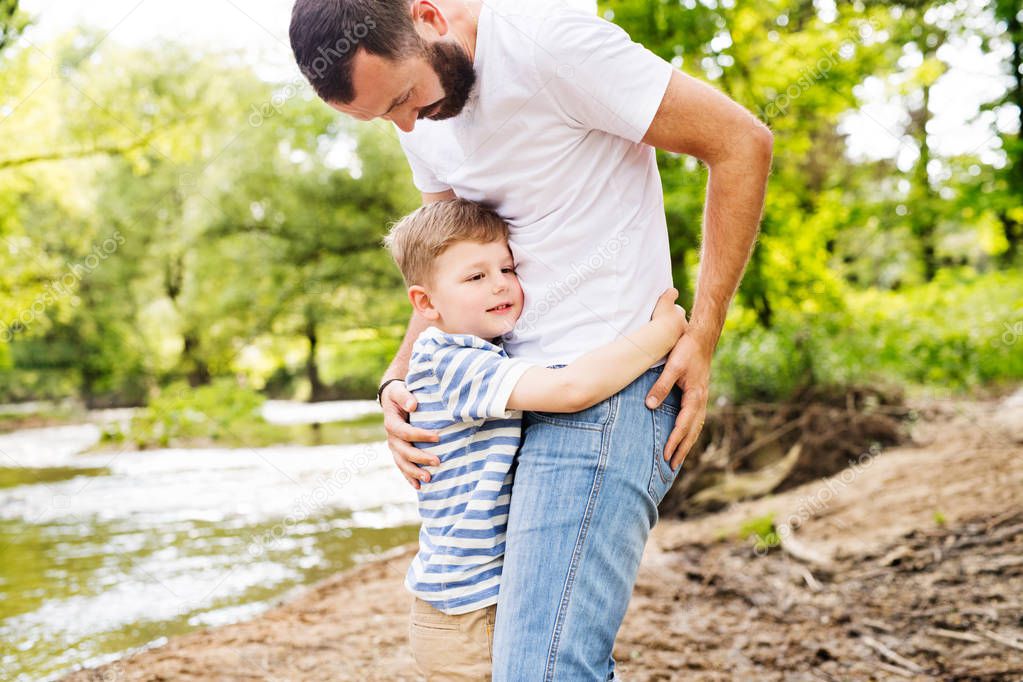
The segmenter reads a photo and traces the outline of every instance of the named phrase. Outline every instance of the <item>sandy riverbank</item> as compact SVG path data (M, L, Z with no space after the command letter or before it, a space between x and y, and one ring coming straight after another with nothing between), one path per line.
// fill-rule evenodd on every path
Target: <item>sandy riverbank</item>
M735 505L720 513L690 521L663 520L654 531L615 653L624 680L782 680L918 679L1023 680L1023 398L999 401L931 403L914 430L912 444L881 453L861 468L768 498ZM412 548L407 548L328 580L250 621L192 633L101 668L79 671L65 678L69 682L129 680L416 680L406 643L408 597L400 585ZM810 516L785 548L759 556L734 535L742 523L770 512L780 521L795 515Z

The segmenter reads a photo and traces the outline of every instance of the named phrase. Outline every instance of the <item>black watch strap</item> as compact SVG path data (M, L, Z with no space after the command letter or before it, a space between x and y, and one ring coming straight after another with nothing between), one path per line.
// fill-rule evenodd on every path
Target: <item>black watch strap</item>
M391 383L396 381L400 381L404 383L404 380L400 378L392 378L382 383L378 389L377 393L377 397L378 403L382 405L382 395L387 386Z

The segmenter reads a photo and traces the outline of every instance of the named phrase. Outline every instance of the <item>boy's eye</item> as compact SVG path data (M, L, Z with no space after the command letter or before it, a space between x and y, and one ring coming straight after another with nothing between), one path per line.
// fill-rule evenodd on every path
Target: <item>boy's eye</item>
M515 268L513 267L506 267L502 269L503 274L504 273L515 273Z
M475 274L470 276L467 281L475 281L480 280L485 276L481 273L477 273Z

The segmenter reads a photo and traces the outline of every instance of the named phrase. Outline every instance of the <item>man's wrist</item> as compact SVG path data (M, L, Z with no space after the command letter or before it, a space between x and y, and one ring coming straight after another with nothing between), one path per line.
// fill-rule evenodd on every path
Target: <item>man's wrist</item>
M702 324L697 320L691 320L689 328L685 335L695 342L700 349L704 352L707 357L712 357L715 351L720 335L720 330L712 328L706 325Z
M378 388L377 395L377 399L378 403L382 405L382 397L384 392L390 383L395 382L400 382L405 383L403 378L397 377L392 377L394 378L385 379Z

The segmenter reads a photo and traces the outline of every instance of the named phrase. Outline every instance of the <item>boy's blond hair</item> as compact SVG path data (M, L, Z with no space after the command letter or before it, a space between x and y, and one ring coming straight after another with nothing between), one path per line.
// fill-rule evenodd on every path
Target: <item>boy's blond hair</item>
M508 225L493 211L477 203L462 199L455 199L436 202L423 206L403 218L393 226L384 241L404 277L407 286L428 284L435 261L452 244L463 241L486 243L508 239Z

